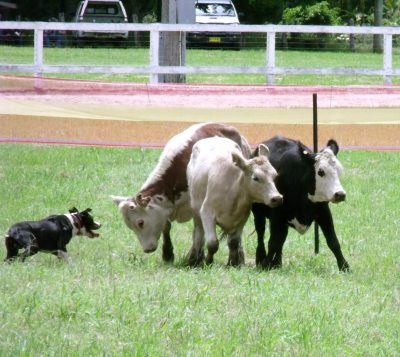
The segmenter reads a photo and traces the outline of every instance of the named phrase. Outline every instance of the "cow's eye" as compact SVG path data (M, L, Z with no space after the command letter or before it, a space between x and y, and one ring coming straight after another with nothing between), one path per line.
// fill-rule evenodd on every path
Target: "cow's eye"
M257 182L261 181L260 180L259 177L255 176L253 176L253 180Z
M324 177L325 175L325 174L324 170L320 169L318 170L318 174L320 177Z
M139 220L137 223L137 225L141 230L144 226L144 221L143 220Z

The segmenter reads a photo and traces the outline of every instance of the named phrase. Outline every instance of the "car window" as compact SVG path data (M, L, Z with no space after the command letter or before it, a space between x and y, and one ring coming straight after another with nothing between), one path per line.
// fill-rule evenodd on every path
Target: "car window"
M235 16L235 13L233 8L232 5L228 4L196 4L196 16L211 16L209 15L216 16Z
M88 5L86 9L85 14L102 15L114 15L118 13L118 7L115 5L92 4L91 4L89 5Z

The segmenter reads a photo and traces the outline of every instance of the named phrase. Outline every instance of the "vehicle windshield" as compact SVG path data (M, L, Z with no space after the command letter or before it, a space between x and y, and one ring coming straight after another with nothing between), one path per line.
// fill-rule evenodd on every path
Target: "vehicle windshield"
M85 12L87 14L106 15L113 15L118 14L118 8L116 5L102 4L89 4L86 9Z
M196 16L235 16L234 7L230 4L198 4L200 3L196 4Z

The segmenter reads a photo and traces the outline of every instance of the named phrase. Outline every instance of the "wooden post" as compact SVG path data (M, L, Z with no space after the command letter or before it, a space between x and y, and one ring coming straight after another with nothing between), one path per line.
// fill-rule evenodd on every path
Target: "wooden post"
M313 92L313 149L314 153L318 153L318 131L317 100L317 94ZM314 244L315 242L314 250L315 254L319 254L319 230L318 225L315 221L314 228Z
M185 65L185 59L186 41L184 33L176 32L171 32L160 32L159 62L160 66L181 66ZM162 0L161 23L170 23L177 24L177 0ZM159 83L184 83L186 78L184 74L159 74L158 79Z

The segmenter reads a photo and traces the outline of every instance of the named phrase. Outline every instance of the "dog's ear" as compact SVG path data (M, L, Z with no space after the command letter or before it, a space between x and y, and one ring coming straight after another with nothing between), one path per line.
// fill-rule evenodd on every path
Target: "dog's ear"
M91 208L87 208L82 212L84 212L88 213L92 211L92 209Z
M75 207L71 207L73 208L69 209L69 212L72 213L79 213L78 209Z

